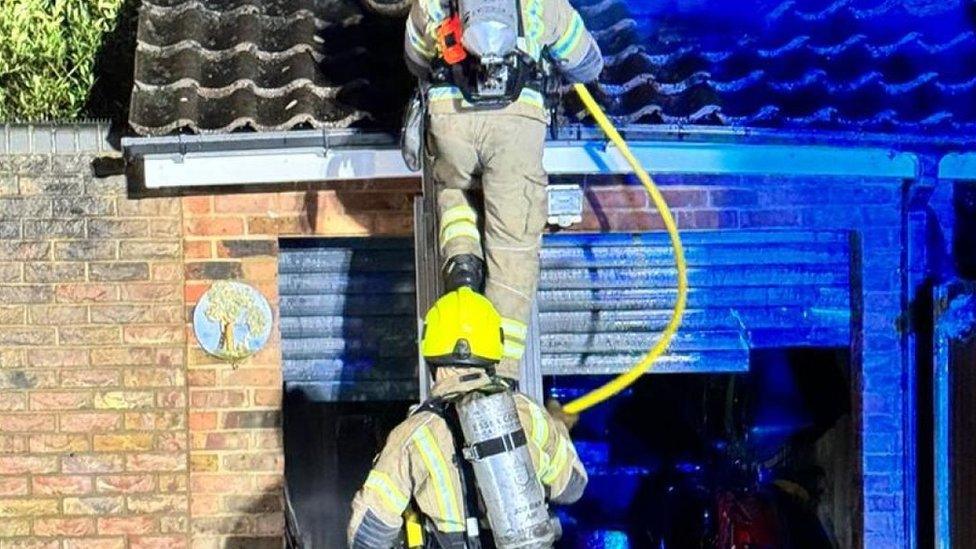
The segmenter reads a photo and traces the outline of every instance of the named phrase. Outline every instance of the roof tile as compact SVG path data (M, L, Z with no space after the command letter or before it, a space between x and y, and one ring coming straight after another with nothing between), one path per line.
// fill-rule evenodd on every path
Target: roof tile
M296 0L146 0L140 11L130 123L139 134L156 135L179 131L218 133L243 129L267 131L304 127L325 128L359 125L392 127L411 85L399 53L392 59L381 52L398 50L402 43L402 23L363 12L355 0L300 1Z
M790 129L930 133L952 133L976 130L976 65L964 61L976 57L976 31L962 0L755 0L731 3L714 0L675 2L639 0L574 0L604 51L608 64L596 94L619 124L725 125ZM220 132L238 129L277 130L299 127L346 127L395 128L412 83L401 62L402 22L365 13L356 0L146 0L141 12L131 122L140 134L157 134L175 131ZM568 96L566 113L584 119L579 102Z

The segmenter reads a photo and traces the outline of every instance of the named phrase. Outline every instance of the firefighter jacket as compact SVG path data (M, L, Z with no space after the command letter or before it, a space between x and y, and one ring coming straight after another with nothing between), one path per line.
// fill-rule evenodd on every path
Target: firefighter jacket
M412 415L391 432L385 446L377 457L364 485L354 497L348 533L349 546L358 549L380 549L392 547L398 541L402 525L402 515L412 499L421 514L440 532L454 534L462 541L465 528L465 511L460 472L455 463L455 446L449 427L441 417L431 412L420 412ZM573 503L581 496L587 481L587 475L563 424L553 419L545 410L521 393L516 393L515 399L520 421L526 433L531 457L538 477L547 491L550 500L557 503ZM491 381L481 370L441 368L431 394L435 397L456 395L487 386Z
M544 50L557 70L570 82L589 82L595 80L603 69L603 58L596 41L587 30L581 17L567 0L521 0L522 18L525 32L523 49L537 62L542 61ZM431 65L438 56L437 29L450 15L450 0L415 0L406 24L405 43L405 58L410 71L423 80L428 79ZM472 106L465 102L459 89L453 86L432 86L427 94L430 114L445 114L465 111ZM528 116L546 122L548 118L542 91L526 87L517 100L499 112Z

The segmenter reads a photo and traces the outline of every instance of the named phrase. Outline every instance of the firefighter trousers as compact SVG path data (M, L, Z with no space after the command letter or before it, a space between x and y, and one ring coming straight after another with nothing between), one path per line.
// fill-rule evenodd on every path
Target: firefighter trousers
M547 216L547 178L542 161L547 128L545 122L530 117L481 111L473 113L432 114L429 121L428 148L436 190L439 219L439 247L444 262L460 254L472 254L484 259L487 268L485 294L502 316L504 335L504 356L496 370L499 375L518 380L520 363L525 351L527 327L538 282L540 242ZM483 207L475 191L480 189L483 197Z

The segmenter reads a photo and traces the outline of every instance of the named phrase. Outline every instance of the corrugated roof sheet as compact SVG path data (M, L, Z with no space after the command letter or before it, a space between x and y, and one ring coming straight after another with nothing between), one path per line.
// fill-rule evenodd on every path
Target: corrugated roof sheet
M930 133L956 133L976 130L976 64L968 62L976 53L973 19L962 0L757 0L738 2L715 0L574 0L604 49L608 64L599 95L613 117L623 124L724 125L786 129ZM237 129L278 130L299 127L348 127L395 128L412 82L404 70L401 56L402 22L366 13L355 0L145 0L140 16L131 124L140 134L163 134L176 130L223 132ZM580 111L570 98L569 113Z

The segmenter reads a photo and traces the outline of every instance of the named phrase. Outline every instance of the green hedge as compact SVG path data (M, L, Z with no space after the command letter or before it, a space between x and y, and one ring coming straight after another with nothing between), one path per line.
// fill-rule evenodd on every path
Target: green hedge
M115 26L122 0L0 0L0 120L70 119L82 116L87 99L95 81L95 60L105 37Z

